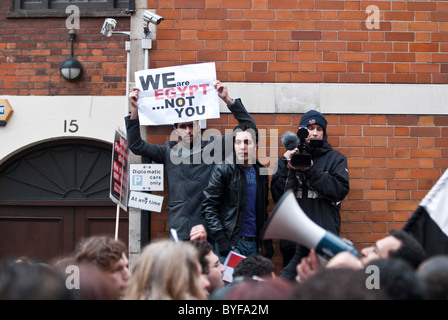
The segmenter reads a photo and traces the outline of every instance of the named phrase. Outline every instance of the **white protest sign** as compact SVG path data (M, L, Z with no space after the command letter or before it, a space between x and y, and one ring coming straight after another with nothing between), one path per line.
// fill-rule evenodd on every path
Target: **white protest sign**
M213 62L143 70L135 72L135 77L136 85L139 89L138 112L141 125L153 125L172 124L176 123L215 118L220 118L218 94L213 85L217 82L216 75L215 63Z
M139 191L164 191L164 183L163 164L130 164L130 190Z
M223 276L222 280L223 280L227 282L233 282L233 273L234 269L236 266L241 260L246 258L246 256L240 254L233 251L230 251L225 260L224 265L225 269L223 272Z
M139 192L135 191L131 191L129 199L128 206L131 207L143 210L155 212L161 212L164 197L147 193Z
M178 235L176 229L172 228L171 227L170 232L172 237L175 242L179 242Z

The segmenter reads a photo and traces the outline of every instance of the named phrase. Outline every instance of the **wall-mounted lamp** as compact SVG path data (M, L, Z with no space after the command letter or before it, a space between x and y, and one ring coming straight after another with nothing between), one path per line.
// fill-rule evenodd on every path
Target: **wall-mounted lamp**
M69 59L64 60L60 66L60 70L62 77L68 81L72 82L77 80L81 77L82 73L82 66L80 62L76 59L73 56L73 43L76 35L76 31L77 30L73 29L69 31L69 32L71 43L71 55Z

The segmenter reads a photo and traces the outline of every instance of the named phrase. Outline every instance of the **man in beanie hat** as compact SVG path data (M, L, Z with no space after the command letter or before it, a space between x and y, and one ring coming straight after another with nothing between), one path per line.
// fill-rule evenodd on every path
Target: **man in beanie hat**
M273 199L276 203L288 189L293 189L298 202L305 213L317 224L326 230L338 235L340 231L340 203L347 195L349 191L349 180L347 158L340 152L332 149L331 145L327 142L327 122L323 114L315 110L311 110L302 115L299 127L307 127L309 136L305 139L307 143L312 139L323 139L323 147L308 150L312 159L310 167L294 167L290 161L294 153L298 152L298 148L287 150L277 163L277 170L271 179L271 190ZM297 244L294 255L282 272L281 276L293 280L297 274L296 267L302 258L308 255L309 249Z
M323 114L315 110L310 110L303 115L300 122L299 127L307 127L313 125L320 125L323 130L324 136L326 135L327 122Z

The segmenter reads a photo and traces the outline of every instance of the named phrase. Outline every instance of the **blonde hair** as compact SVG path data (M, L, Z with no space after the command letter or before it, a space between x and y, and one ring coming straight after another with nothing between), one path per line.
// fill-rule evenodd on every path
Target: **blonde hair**
M146 246L137 260L124 298L130 300L176 300L199 299L205 298L205 292L200 283L201 272L199 262L198 251L190 244L182 242L177 243L170 240L162 240Z

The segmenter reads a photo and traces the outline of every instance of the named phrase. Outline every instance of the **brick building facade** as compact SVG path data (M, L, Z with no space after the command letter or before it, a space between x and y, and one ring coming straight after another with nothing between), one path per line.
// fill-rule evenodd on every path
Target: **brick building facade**
M293 0L148 0L146 7L154 10L165 19L156 29L149 56L149 68L215 61L218 79L228 83L231 95L239 96L266 134L265 141L275 139L279 148L266 150L266 162L273 161L285 151L279 142L281 134L288 130L295 131L301 115L313 107L327 115L330 144L348 157L351 191L342 204L342 236L352 240L358 249L371 244L394 228L401 228L422 199L448 166L448 43L448 1L343 1ZM118 114L112 119L121 119L126 89L126 62L125 41L130 39L123 35L102 36L99 32L105 16L93 13L82 15L74 44L74 55L82 63L84 72L80 81L69 83L60 76L59 65L70 53L70 42L65 22L68 15L26 18L12 12L10 1L0 1L0 98L7 98L15 111L8 124L0 129L0 136L9 138L29 134L20 124L22 103L67 96L74 100L87 97L94 102L101 97L109 100ZM9 142L0 156L0 165L19 151L42 140L68 138L68 133L49 132L47 136L34 140L21 137L19 145ZM151 214L151 239L168 237L167 210ZM167 126L146 128L147 141L162 144L169 136L171 128ZM131 36L140 32L140 22L132 23L130 16L120 13L115 16L118 30L131 30ZM220 119L207 120L207 128L231 129L236 122L224 111ZM86 138L108 140L89 131L74 134ZM61 111L57 122L70 116L70 111ZM78 124L92 126L90 115ZM106 108L102 100L89 109ZM274 261L281 261L278 248Z

